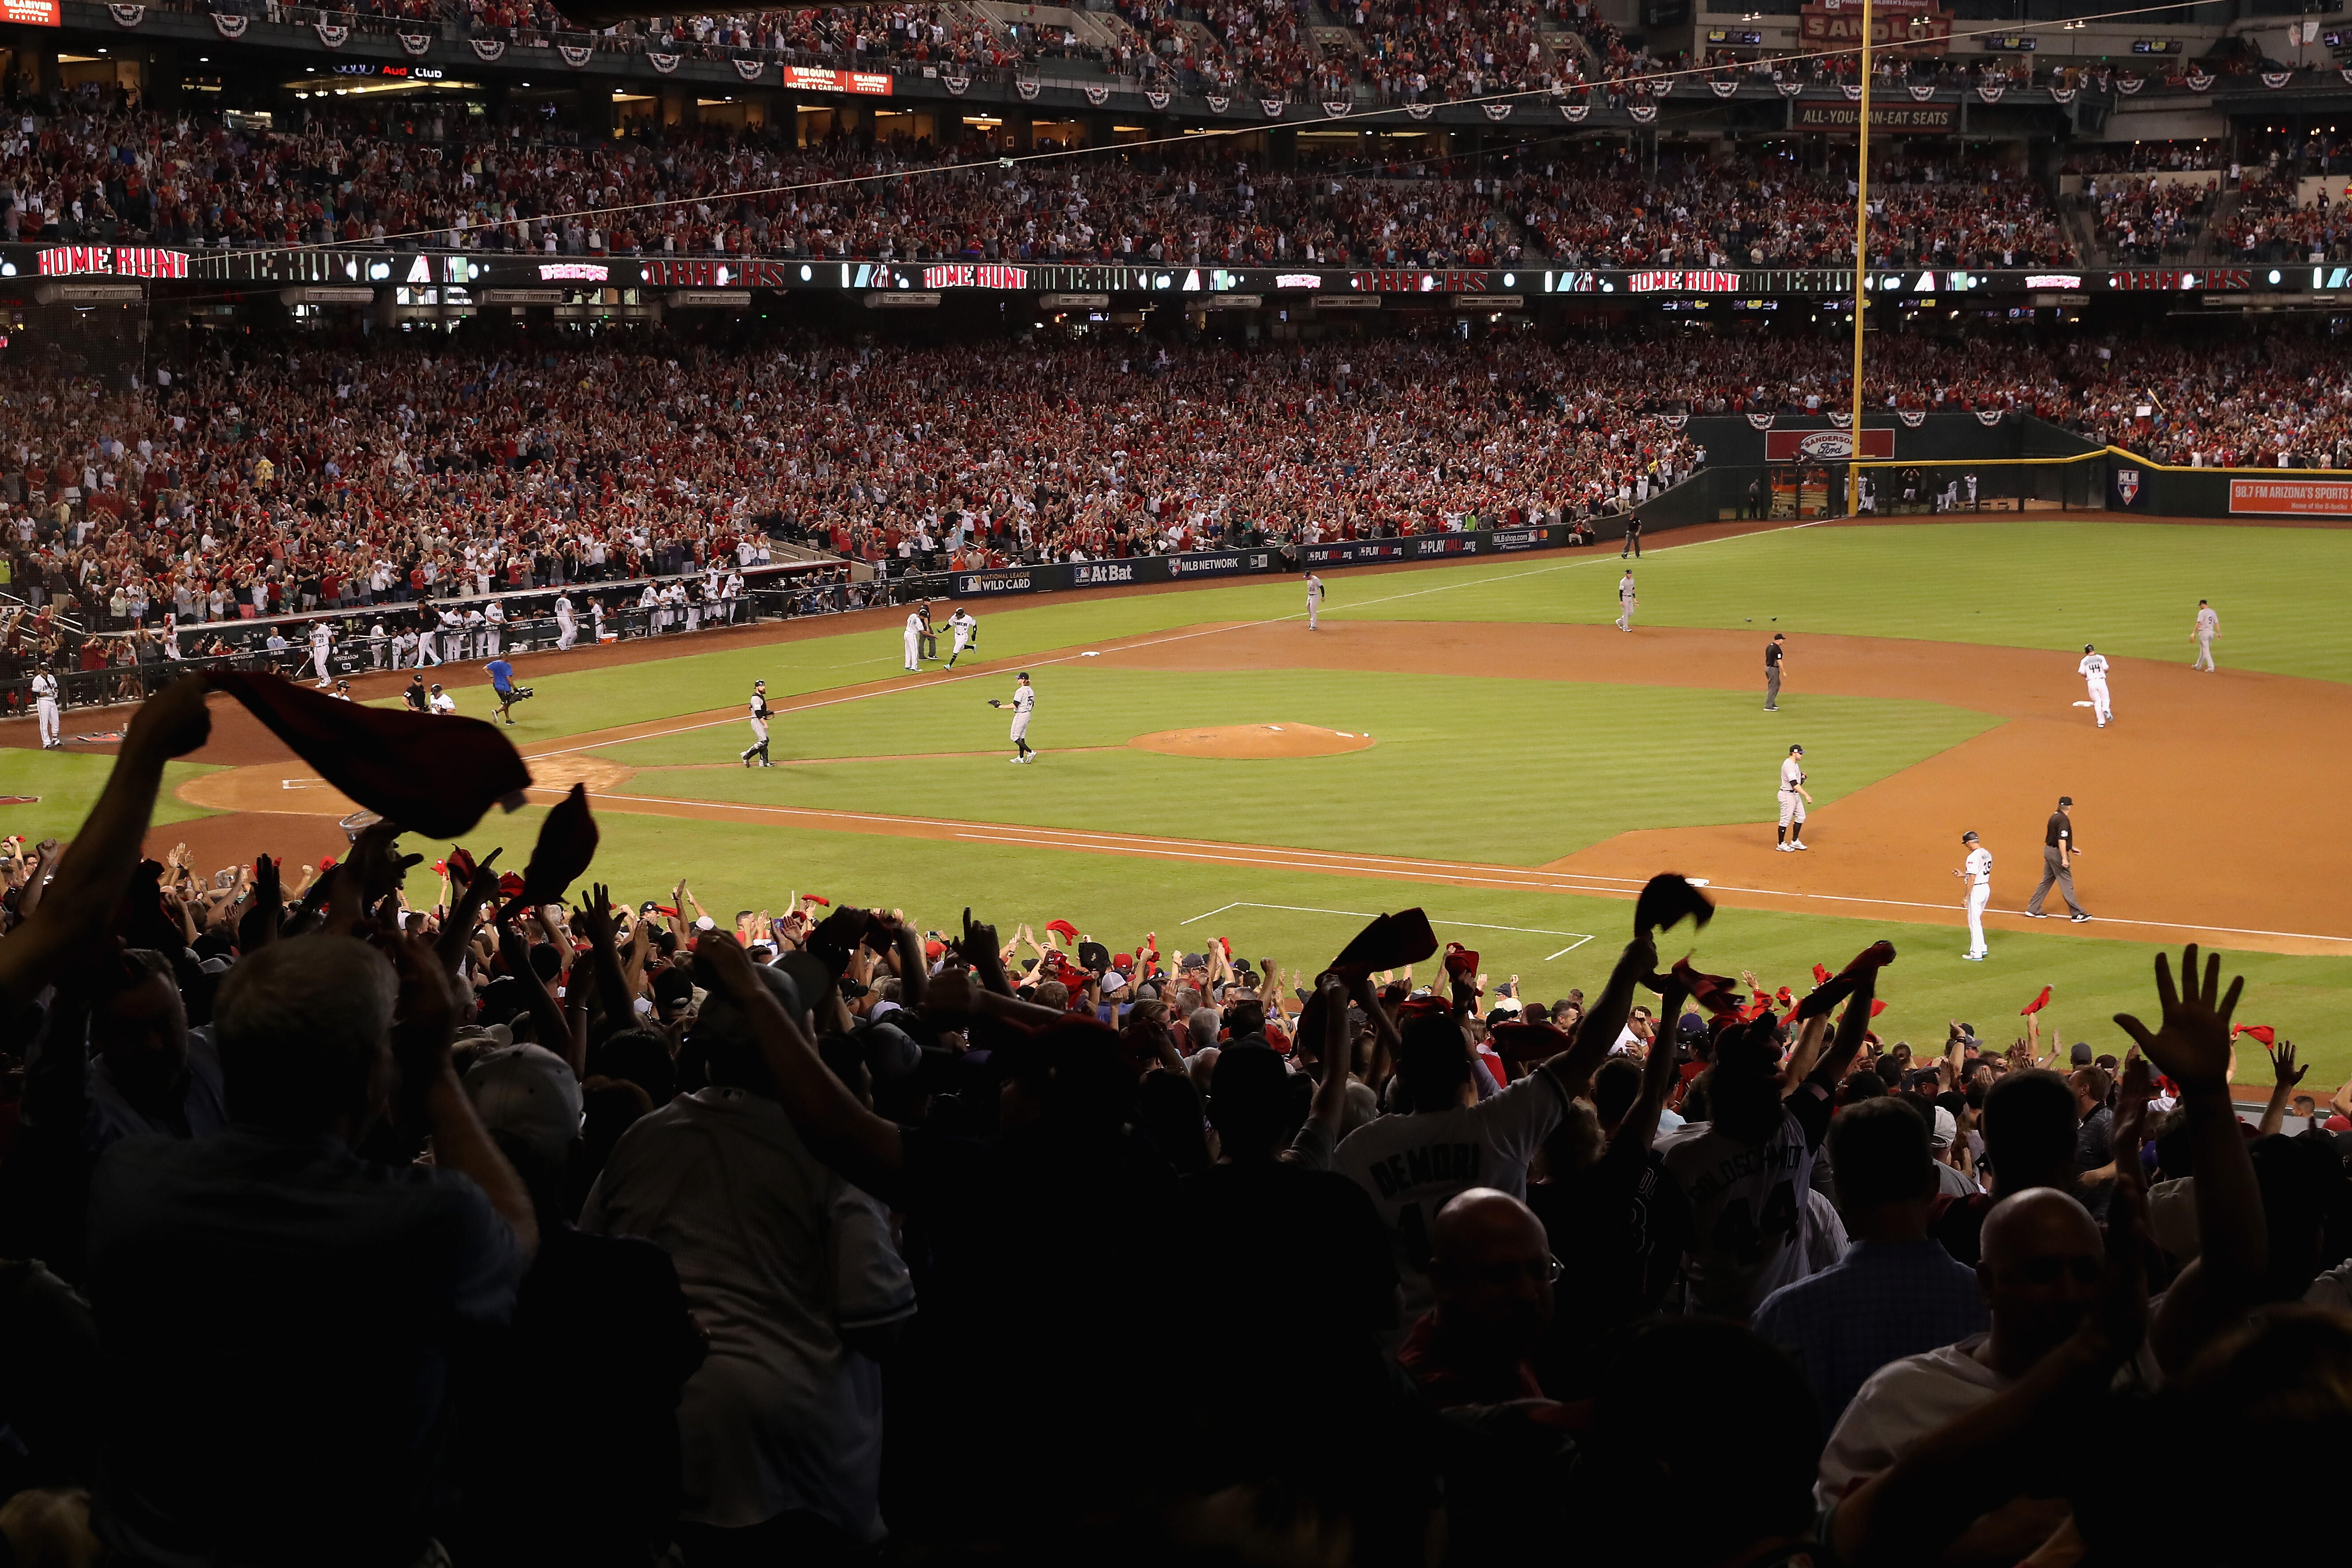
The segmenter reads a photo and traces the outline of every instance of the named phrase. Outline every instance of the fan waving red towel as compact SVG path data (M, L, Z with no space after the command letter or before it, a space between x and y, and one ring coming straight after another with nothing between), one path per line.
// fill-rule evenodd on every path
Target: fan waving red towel
M2021 1009L2021 1016L2031 1016L2036 1014L2048 1005L2052 995L2052 987L2046 984L2037 996Z
M2275 1044L2275 1031L2272 1026L2234 1026L2231 1032L2233 1037L2239 1035L2252 1036L2266 1047L2273 1047Z
M360 805L404 829L442 840L469 832L493 804L518 803L531 776L513 745L492 726L479 720L369 707L334 699L268 673L223 670L208 674L210 686L235 698L328 783Z

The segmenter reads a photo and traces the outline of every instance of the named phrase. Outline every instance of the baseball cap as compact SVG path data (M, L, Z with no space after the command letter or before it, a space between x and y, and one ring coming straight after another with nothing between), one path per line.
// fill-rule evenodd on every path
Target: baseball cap
M1956 1141L1958 1131L1956 1119L1951 1110L1941 1106L1934 1107L1931 1142L1935 1148L1948 1148Z
M2074 803L2072 795L2061 795L2057 804L2061 806L2071 806Z
M2071 1048L2069 1058L2070 1065L2080 1067L2093 1065L2094 1054L2087 1042L2077 1041Z
M1800 755L1804 754L1805 749L1800 744L1793 744L1790 748L1790 754Z
M465 1078L465 1088L487 1131L509 1134L550 1164L561 1163L572 1141L580 1135L583 1100L579 1081L563 1059L536 1044L520 1044L496 1050L478 1061Z

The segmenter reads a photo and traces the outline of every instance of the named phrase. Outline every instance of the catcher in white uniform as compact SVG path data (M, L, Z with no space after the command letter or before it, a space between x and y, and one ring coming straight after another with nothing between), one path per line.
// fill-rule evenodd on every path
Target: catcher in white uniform
M1961 835L1967 851L1963 867L1955 869L1953 874L1964 881L1965 907L1970 939L1970 950L1963 957L1969 961L1982 961L1988 954L1981 917L1990 899L1990 880L1992 860L1990 851L1982 847L1977 833L1970 831Z
M1779 792L1779 826L1776 833L1776 849L1784 852L1807 850L1801 836L1811 795L1804 786L1806 778L1801 761L1805 752L1801 745L1792 745L1780 768Z
M2098 726L2104 728L2113 717L2108 683L2108 661L2095 651L2093 645L2086 644L2077 669L2086 680L2090 705L2095 710Z
M1009 701L1014 712L1010 726L1010 737L1016 748L1015 755L1008 760L1015 764L1031 763L1036 753L1025 740L1035 700L1028 672L1020 672L1015 691ZM992 708L1001 708L1006 705L1003 700L989 699L987 704Z

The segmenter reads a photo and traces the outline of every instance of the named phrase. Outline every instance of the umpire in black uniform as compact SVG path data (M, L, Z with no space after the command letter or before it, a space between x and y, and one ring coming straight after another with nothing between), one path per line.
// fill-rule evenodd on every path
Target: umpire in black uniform
M1764 711L1775 711L1781 685L1783 662L1785 658L1785 634L1775 633L1764 650L1767 698Z
M2071 868L2072 858L2080 853L2071 820L2072 797L2062 795L2046 825L2042 878L2022 911L2030 918L2047 918L2041 906L2053 883L2059 888L2075 923L2086 922L2092 919L2076 901Z

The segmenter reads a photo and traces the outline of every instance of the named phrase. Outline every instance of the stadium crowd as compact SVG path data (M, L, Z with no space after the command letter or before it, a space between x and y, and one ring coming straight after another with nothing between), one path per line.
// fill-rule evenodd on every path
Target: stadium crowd
M0 1132L0 1256L14 1356L0 1393L0 1530L19 1563L659 1563L1057 1561L1740 1564L2065 1562L2210 1566L2276 1561L2246 1498L2322 1495L2352 1457L2352 1084L2321 1109L2282 1039L2260 1125L2242 1124L2230 1089L2241 986L2189 948L2108 1050L2031 1022L2026 1038L1958 1021L1915 1046L1873 1030L1905 969L1886 942L1804 977L1706 976L1661 954L1702 896L1675 877L1645 889L1615 964L1549 1002L1434 939L1417 910L1381 917L1338 954L1162 950L1156 937L855 909L780 889L782 910L706 911L685 880L615 904L582 800L553 812L519 875L478 827L426 872L384 821L300 874L264 855L222 872L141 848L164 767L210 731L203 682L187 679L144 704L80 833L0 859L0 1047L18 1092ZM438 720L447 766L347 774L382 809L461 826L506 787L499 760ZM400 718L250 683L236 689L312 758L366 732L411 760ZM2165 1473L2161 1504L2092 1457L2113 1450ZM927 887L944 909L990 894L943 863Z
M574 585L583 624L600 598L636 605L645 578L681 580L697 610L787 542L865 564L872 575L1438 531L1497 523L1595 521L1633 510L1704 462L1685 424L1691 415L1817 414L1846 405L1843 345L1792 332L1739 337L1497 339L1474 346L1407 338L1238 349L1151 342L961 345L471 353L423 344L324 344L196 364L163 387L112 394L27 370L0 382L0 558L9 594L30 607L0 632L0 658L90 669L141 661L144 642L88 647L78 631L149 633L154 660L193 656L206 645L179 628L313 610L432 617L424 602ZM2352 385L2324 345L2285 334L2242 342L1912 339L1874 370L1875 395L1898 410L2028 414L2164 460L2203 467L2352 467ZM614 417L635 434L625 444L602 437Z
M142 238L178 247L408 244L583 256L686 253L923 261L941 258L1492 266L1548 258L1576 265L1820 264L1851 257L1851 170L1806 169L1783 153L1758 153L1752 165L1671 158L1648 176L1619 152L1567 148L1448 161L1324 156L1278 169L1181 147L1114 160L995 166L976 144L940 149L902 137L800 148L762 129L675 128L600 142L565 132L452 126L434 110L380 115L320 110L280 133L234 130L207 117L62 104L0 125L0 235L26 244ZM1873 176L1874 254L1886 265L2015 266L2069 263L2075 256L2038 184L1993 163L1884 158Z

